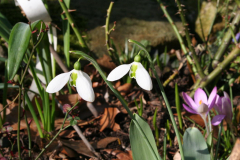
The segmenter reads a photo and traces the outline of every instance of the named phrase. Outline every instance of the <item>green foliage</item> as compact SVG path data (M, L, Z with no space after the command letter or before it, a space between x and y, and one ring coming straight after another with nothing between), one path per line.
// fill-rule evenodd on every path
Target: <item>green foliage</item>
M186 160L210 160L210 155L208 149L208 147L203 136L199 130L197 128L193 127L192 128L188 128L185 132L183 138L183 148L184 156Z
M134 114L134 118L136 119L132 119L130 126L130 140L133 157L134 160L155 160L159 160L161 159L159 155L155 141L153 136L152 131L148 124L143 118L136 114Z
M17 72L23 59L25 53L26 53L30 39L31 35L31 31L29 25L21 22L18 22L13 28L10 34L9 42L8 55L8 61L7 66L9 79L13 79L13 78Z
M1 13L0 14L0 36L4 38L7 43L9 40L10 30L11 32L12 26L6 17Z

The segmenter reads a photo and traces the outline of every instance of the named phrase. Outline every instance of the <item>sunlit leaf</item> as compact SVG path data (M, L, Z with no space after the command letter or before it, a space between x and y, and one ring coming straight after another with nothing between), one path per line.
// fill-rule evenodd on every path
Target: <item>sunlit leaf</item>
M197 128L193 127L192 128L188 128L185 132L183 138L183 151L185 159L186 160L210 160L210 156L207 145L203 136L199 130Z
M157 160L161 159L159 155L155 141L153 135L152 131L148 124L143 118L136 114L134 114L135 119L132 119L130 126L130 140L133 157L134 160Z

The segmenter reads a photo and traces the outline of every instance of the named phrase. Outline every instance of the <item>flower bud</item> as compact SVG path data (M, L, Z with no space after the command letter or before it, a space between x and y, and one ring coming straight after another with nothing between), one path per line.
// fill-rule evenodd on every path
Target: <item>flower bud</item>
M140 55L136 55L134 58L134 62L141 62L141 56Z
M77 70L81 70L81 63L78 61L74 63L74 69Z

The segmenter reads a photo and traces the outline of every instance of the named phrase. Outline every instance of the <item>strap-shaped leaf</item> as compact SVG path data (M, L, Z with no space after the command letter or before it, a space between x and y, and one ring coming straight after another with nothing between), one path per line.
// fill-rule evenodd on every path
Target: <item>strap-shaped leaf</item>
M31 32L29 24L28 24L20 22L16 24L11 31L9 39L8 56L7 71L8 69L8 77L10 80L13 79L19 68L22 61L27 50L31 35ZM31 24L31 28L34 29L35 27L41 20L37 20L39 21L36 21Z
M185 132L183 138L183 148L184 156L185 160L210 160L210 156L207 145L203 136L199 130L197 128L193 127L192 128L188 128Z
M21 62L22 62L24 55L28 47L29 41L30 41L31 33L29 25L25 23L19 22L13 28L10 34L9 42L8 55L8 60L7 67L9 79L13 79L18 70L19 67Z
M0 36L3 37L6 42L10 41L9 40L10 30L11 32L12 26L6 17L1 13L0 14Z
M136 114L134 114L135 119L132 119L130 126L130 140L133 158L135 160L159 160L161 159L158 152L155 141L153 135L152 131L150 128L148 124L143 118Z

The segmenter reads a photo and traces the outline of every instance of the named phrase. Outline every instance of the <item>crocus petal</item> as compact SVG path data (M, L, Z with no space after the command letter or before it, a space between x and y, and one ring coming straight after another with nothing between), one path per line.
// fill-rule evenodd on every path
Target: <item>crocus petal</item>
M216 99L217 91L217 87L214 87L211 93L210 94L208 101L208 103L206 104L208 104L210 109L214 106Z
M187 94L183 92L183 94L182 92L183 98L188 105L189 106L194 110L195 110L196 112L198 107L192 99L192 98L187 95Z
M223 91L225 92L223 92L224 96L225 97L229 99L230 99L229 94L228 96L227 92Z
M55 77L55 78L51 80L46 89L46 92L50 93L54 93L57 92L63 88L68 81L73 70L72 71L65 73L60 74Z
M139 86L144 89L147 90L151 90L152 88L152 82L151 78L149 74L146 70L142 65L142 64L138 62L133 62L135 63L139 63L137 64L138 66L136 72L136 80Z
M125 75L126 75L128 71L129 71L132 64L132 63L130 64L124 64L117 67L113 70L111 71L107 78L108 81L115 81L121 78Z
M92 102L95 100L95 95L92 87L92 83L90 77L85 73L81 71L78 71L78 77L76 81L76 88L78 93L81 97L83 99L87 101Z
M211 121L212 125L216 126L220 124L223 119L224 119L225 115L215 115L217 116L213 117L212 122Z
M198 106L202 103L208 104L207 103L207 96L205 92L200 88L198 88L195 93L194 96L194 100L197 106Z
M195 114L199 114L191 108L187 107L184 103L183 106L185 109L186 110L191 113Z
M228 100L230 100L226 97L222 97L222 111L225 116L226 114L226 120L228 121L232 121L232 115L233 117L231 102L230 104Z

